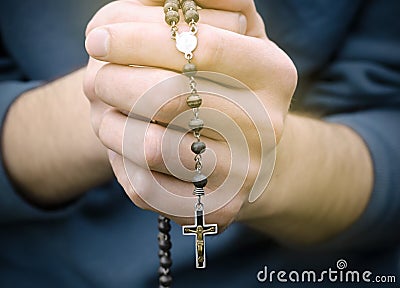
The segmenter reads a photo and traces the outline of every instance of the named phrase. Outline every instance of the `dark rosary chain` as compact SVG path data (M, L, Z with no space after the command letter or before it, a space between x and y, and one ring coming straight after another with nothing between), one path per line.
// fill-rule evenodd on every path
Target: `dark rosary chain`
M171 253L171 246L172 248L171 238L169 233L171 229L170 219L166 217L159 215L158 218L158 228L159 232L158 236L159 254L159 259L160 265L158 273L159 275L159 287L164 288L171 287L172 282L172 278L170 270L172 264Z

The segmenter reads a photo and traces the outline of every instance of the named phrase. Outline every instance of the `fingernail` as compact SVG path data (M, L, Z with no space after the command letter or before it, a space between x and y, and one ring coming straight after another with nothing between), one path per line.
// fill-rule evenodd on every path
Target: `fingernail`
M87 36L85 44L88 54L93 57L103 57L107 56L108 52L109 44L109 32L105 29L100 28L92 31Z
M239 17L239 33L241 34L245 34L247 30L247 18L242 14L240 14Z

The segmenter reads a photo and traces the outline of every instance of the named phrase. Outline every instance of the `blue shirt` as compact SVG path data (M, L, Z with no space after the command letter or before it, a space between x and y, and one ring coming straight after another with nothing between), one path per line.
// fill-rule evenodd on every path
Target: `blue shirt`
M326 245L305 251L294 251L279 246L266 237L238 224L233 225L221 235L207 238L208 268L199 272L194 269L193 237L182 237L180 227L173 225L172 248L174 287L266 287L267 283L260 283L255 275L267 265L270 270L325 270L336 267L336 262L341 258L345 259L352 270L370 270L376 275L396 275L400 282L399 224L400 220L400 52L400 3L395 0L350 1L270 0L257 2L257 6L265 21L269 37L276 42L291 56L299 71L299 85L292 109L317 112L328 121L338 122L349 126L362 136L369 148L373 159L375 180L373 193L367 209L357 223ZM0 186L0 287L72 287L76 288L85 287L156 287L158 262L157 249L157 215L136 208L115 181L89 191L75 203L55 211L44 211L30 205L15 190L1 165ZM8 108L22 92L52 80L85 65L87 58L83 46L85 25L98 8L107 1L71 0L59 1L45 0L39 1L27 0L22 2L3 0L0 4L0 120L4 120ZM309 287L305 284L274 282L272 287ZM346 287L348 285L328 282L320 287ZM351 282L349 287L367 287L363 282L359 286ZM384 287L394 287L387 283Z

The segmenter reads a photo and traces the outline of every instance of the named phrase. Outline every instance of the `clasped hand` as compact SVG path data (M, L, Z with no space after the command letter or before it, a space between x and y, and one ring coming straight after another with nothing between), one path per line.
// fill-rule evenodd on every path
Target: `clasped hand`
M163 1L134 0L130 1L115 1L102 8L89 23L87 28L86 48L90 57L85 79L84 90L91 104L92 125L100 140L109 150L109 158L117 179L136 206L166 214L179 224L191 223L190 218L160 210L143 199L144 194L156 199L161 192L161 188L189 197L193 189L193 185L176 177L167 169L163 152L169 149L164 137L168 124L187 109L184 97L177 97L162 107L155 115L151 124L145 119L148 115L127 115L132 108L151 88L180 74L185 61L184 57L175 47L175 43L170 36L170 27L164 22ZM274 144L279 144L285 125L285 120L298 76L290 58L266 36L263 22L251 0L222 0L218 1L200 0L196 3L201 7L198 28L198 43L193 60L199 71L217 72L237 80L243 87L223 85L225 97L204 97L203 107L223 112L242 130L248 146L249 164L245 174L237 165L231 167L232 157L231 151L236 145L234 138L229 144L224 136L209 129L202 130L202 138L210 152L204 155L204 167L213 166L208 182L206 193L211 193L223 184L229 174L244 178L238 193L224 205L207 216L207 221L219 224L221 231L236 219L241 208L248 198L262 162L260 150L264 141L256 127L271 126ZM253 92L268 112L271 124L265 123L263 118L251 117L253 111L245 111L230 101L229 97L244 91L243 86ZM190 148L194 136L176 128L167 136L180 139L178 153L183 166L193 170L194 161ZM183 31L188 27L182 20L178 27ZM127 126L138 133L124 134ZM155 182L146 180L150 169ZM181 203L170 202L179 211ZM123 149L127 142L132 149ZM218 84L218 77L211 82Z

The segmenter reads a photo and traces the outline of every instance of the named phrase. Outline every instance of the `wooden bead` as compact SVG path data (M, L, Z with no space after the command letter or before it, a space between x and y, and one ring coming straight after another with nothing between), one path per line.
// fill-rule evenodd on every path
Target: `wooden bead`
M182 3L182 10L184 14L189 10L191 9L193 10L197 10L197 6L195 2L193 1L184 1L186 2Z
M197 94L192 94L187 97L186 102L189 107L193 109L193 108L197 108L201 106L202 102L202 98Z
M172 25L172 23L178 24L180 17L178 12L173 10L170 10L165 13L165 20L168 25Z
M191 130L200 131L204 126L204 121L200 119L191 119L189 123L189 127Z
M179 8L180 4L180 1L178 0L166 0L164 6L169 3L172 3L178 5Z
M191 146L191 148L192 152L196 154L200 154L204 153L206 149L206 145L205 143L201 141L196 141L198 142L193 142Z
M166 2L164 6L164 12L166 13L171 10L176 11L178 12L179 10L179 2L177 1L168 1L170 2Z
M183 74L189 77L191 77L195 76L197 72L197 68L195 64L191 63L186 63L183 67L182 72L183 70Z
M185 22L189 24L190 23L193 21L193 22L197 23L199 20L199 13L195 10L189 9L191 10L188 10L185 14L184 12Z
M202 174L196 174L193 178L192 183L193 181L194 186L198 188L204 188L206 185L208 181L206 176Z

